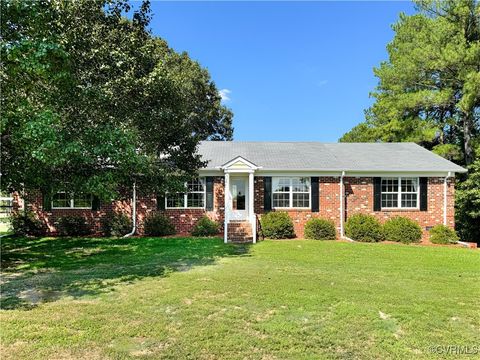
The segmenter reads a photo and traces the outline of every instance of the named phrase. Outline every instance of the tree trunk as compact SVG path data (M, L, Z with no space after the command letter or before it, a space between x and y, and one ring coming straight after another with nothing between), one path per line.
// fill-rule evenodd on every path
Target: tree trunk
M463 121L463 132L464 152L464 156L465 162L467 166L473 163L474 158L472 146L471 142L472 138L473 118L473 112L469 112L465 114Z

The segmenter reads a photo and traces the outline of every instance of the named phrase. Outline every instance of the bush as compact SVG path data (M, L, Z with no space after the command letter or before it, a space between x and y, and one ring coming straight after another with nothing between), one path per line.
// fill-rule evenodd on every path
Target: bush
M11 217L11 222L10 224L14 234L23 236L27 235L32 236L42 236L46 234L46 229L42 222L38 219L31 213L26 214L22 212L13 213Z
M334 223L328 220L324 219L317 218L313 218L308 220L305 226L304 230L304 234L306 239L324 240L334 240L336 237L336 232L335 228Z
M92 233L91 229L87 223L84 217L80 216L63 216L65 217L60 217L57 224L57 228L59 235L64 236L82 236L87 235Z
M429 232L430 234L430 241L435 244L449 244L456 243L459 239L459 238L455 230L447 226L443 225L437 225L432 228L431 228Z
M203 216L203 217L199 219L192 231L192 235L195 236L213 236L218 235L219 231L219 224L206 216Z
M383 240L383 234L382 227L378 220L371 215L355 214L348 218L345 225L346 236L356 241L365 242L377 242Z
M408 218L402 217L393 217L385 222L383 228L385 240L400 242L408 244L408 243L412 243L419 242L422 236L422 232L421 228L418 223Z
M294 228L293 223L289 215L285 212L268 212L261 217L261 224L263 233L265 237L273 239L277 239L294 238L295 236Z
M114 214L113 216L104 218L102 220L102 231L105 236L109 236L120 237L128 233L132 230L132 226L133 226L131 218L124 214Z
M175 227L168 218L160 214L155 214L155 213L148 216L145 220L144 227L144 231L146 235L153 236L162 236L171 235L175 234Z

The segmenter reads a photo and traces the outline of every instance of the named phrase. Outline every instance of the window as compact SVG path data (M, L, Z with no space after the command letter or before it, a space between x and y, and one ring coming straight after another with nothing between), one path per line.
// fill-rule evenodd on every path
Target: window
M273 192L273 208L310 208L310 179L302 177L280 177L278 178L273 178L273 184L272 188Z
M418 208L418 193L419 189L418 182L418 178L397 177L393 178L382 178L381 185L381 202L382 208Z
M205 208L205 178L198 178L190 181L186 183L186 192L182 193L168 193L166 197L166 208Z
M53 195L52 200L52 208L63 209L75 209L73 208L82 209L92 209L92 196L88 194L78 193L70 193L63 191L57 193Z

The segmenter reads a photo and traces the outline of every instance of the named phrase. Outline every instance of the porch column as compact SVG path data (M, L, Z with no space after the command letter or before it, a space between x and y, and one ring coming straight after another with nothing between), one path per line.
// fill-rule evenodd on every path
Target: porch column
M230 210L229 211L230 199L230 190L229 185L230 181L229 177L229 173L225 173L224 202L224 243L228 243L228 228L227 230L229 220L229 216Z
M252 227L253 243L256 243L256 219L254 211L254 176L253 171L249 173L249 197L248 195L249 201L249 212L250 222Z

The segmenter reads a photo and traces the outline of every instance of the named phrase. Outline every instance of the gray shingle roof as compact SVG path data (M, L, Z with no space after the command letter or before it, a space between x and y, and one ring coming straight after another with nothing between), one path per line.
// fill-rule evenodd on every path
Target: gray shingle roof
M203 160L209 161L206 169L215 169L235 158L240 156L252 162L264 170L288 170L339 171L386 171L399 172L403 171L434 172L465 172L465 169L433 153L414 143L330 143L308 142L255 142L233 141L226 142L218 141L202 141L199 146L198 150Z

